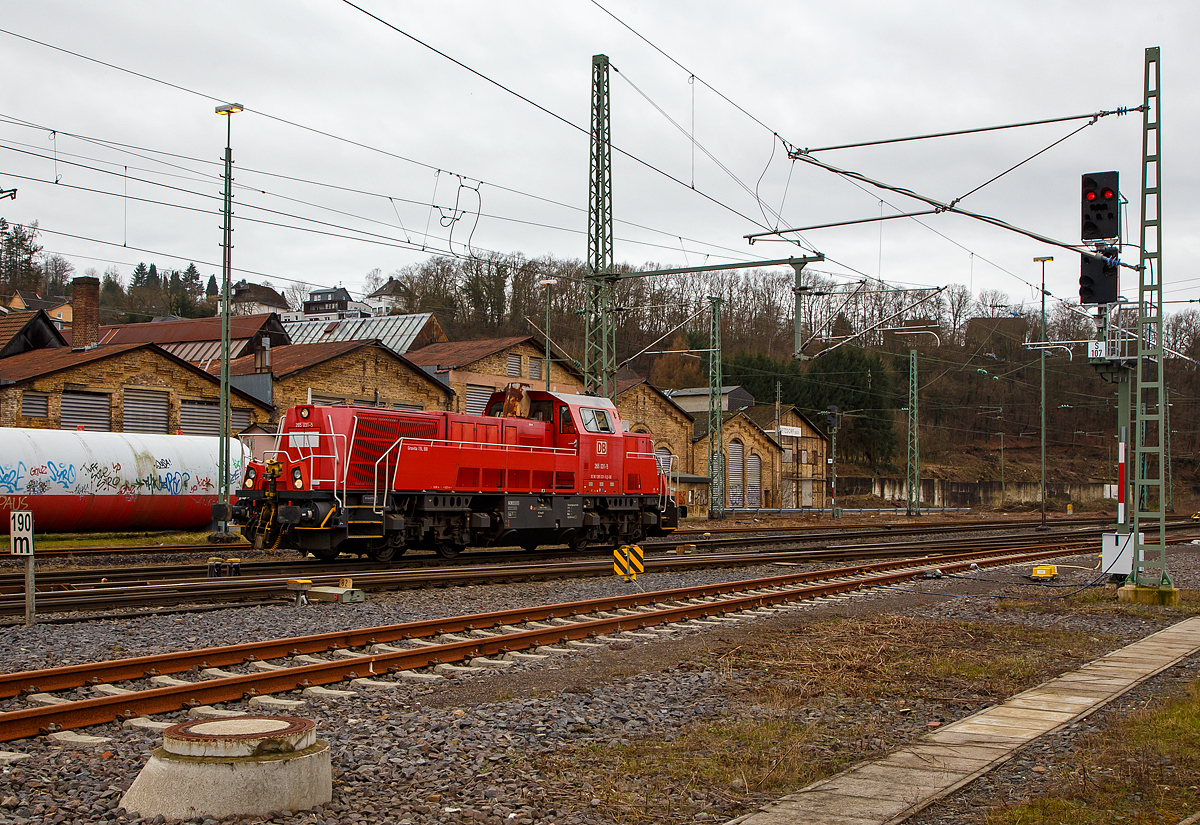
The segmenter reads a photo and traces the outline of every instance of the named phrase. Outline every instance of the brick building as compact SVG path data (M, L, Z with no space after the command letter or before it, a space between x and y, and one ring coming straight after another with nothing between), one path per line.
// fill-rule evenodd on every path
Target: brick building
M729 509L755 509L761 507L780 507L780 497L777 482L782 453L778 445L743 411L723 413L723 433L726 474L725 507ZM692 444L691 466L695 475L708 476L708 421L706 415L695 420ZM694 485L691 490L691 504L697 508L708 507L709 499L707 485Z
M99 328L98 343L102 345L137 343L152 343L177 356L207 369L220 362L222 345L221 320L220 316L214 317L104 326ZM291 342L277 313L253 315L236 315L230 317L230 358L236 359L270 347L277 347ZM82 347L95 342L81 338L78 322L73 337L67 339L74 347ZM77 303L77 313L81 310Z
M470 341L436 343L408 353L407 358L418 366L433 369L439 377L444 376L456 396L455 411L478 414L483 412L491 393L516 381L536 388L545 389L544 363L545 351L532 336L511 337ZM552 392L577 393L582 392L583 376L559 354L553 352L550 367L550 383Z
M219 382L208 373L152 344L135 343L74 350L63 347L35 350L0 359L0 426L125 432L168 433L182 432L187 435L220 435ZM236 433L256 422L268 422L273 412L271 406L235 389L231 392L232 428Z
M231 363L231 381L258 374L270 377L270 398L280 415L290 407L305 403L349 403L361 406L381 406L403 409L447 410L454 406L454 394L448 386L378 341L336 341L327 343L293 344L272 349L268 362L251 354Z
M787 508L822 508L826 505L828 480L826 458L828 451L828 439L811 421L793 406L781 407L779 433L776 433L776 411L774 406L760 405L744 409L745 414L781 447L780 476L775 479L775 488L782 491L782 507Z

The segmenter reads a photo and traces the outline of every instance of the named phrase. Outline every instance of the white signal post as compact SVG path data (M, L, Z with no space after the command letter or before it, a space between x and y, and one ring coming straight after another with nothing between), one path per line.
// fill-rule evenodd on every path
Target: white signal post
M26 625L31 626L35 624L34 531L34 520L32 511L10 511L10 554L16 556L25 556Z

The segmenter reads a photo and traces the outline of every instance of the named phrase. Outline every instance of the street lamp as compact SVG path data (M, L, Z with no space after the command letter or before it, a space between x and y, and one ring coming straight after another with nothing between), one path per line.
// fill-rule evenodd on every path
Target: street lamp
M1043 530L1047 529L1046 520L1046 427L1045 410L1046 406L1045 389L1045 358L1046 348L1044 345L1040 350L1040 395L1041 465L1041 524L1038 529ZM1046 293L1045 286L1045 262L1054 260L1052 256L1034 257L1033 261L1041 263L1042 276L1041 283L1041 336L1043 345L1049 342L1046 329L1045 302Z
M224 158L224 171L222 260L220 406L221 427L219 453L219 506L221 515L218 532L211 537L214 541L232 541L236 538L229 529L228 523L230 516L229 440L230 436L230 403L229 394L230 372L230 339L232 192L231 116L244 110L242 104L230 103L217 106L214 112L227 118L227 140Z
M544 367L546 386L546 391L549 392L551 388L550 367L550 340L549 336L550 318L550 292L549 288L557 284L557 279L551 278L539 280L539 285L546 287L546 305L545 340L545 354Z

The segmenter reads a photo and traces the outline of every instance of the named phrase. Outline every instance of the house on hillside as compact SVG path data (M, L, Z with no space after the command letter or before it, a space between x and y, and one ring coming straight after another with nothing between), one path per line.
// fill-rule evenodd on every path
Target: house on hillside
M372 313L371 307L366 303L353 299L347 289L340 286L333 288L324 288L311 291L308 300L302 303L302 315L289 314L288 320L329 321L370 317Z
M286 299L279 293L272 288L264 285L250 283L243 279L231 287L230 315L257 315L273 313L284 313L289 311L290 307ZM218 314L220 309L218 300Z
M408 353L407 357L414 363L433 372L448 383L457 396L455 411L476 414L482 413L491 394L513 382L544 389L546 385L544 366L545 351L531 335L502 338L432 344ZM553 392L580 393L583 386L583 375L559 353L553 352L550 367L550 386Z
M72 304L69 298L58 296L43 297L38 293L16 289L7 307L14 310L45 311L56 328L61 329L71 326L72 320Z
M373 314L378 315L400 314L408 312L410 296L404 284L390 275L387 281L373 292L365 297L363 302L370 306Z

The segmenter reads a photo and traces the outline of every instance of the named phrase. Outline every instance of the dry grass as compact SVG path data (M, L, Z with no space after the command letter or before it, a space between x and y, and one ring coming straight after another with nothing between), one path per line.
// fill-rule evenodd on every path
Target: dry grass
M1180 588L1180 604L1170 608L1150 605L1118 603L1117 586L1107 586L1086 589L1057 599L999 600L996 609L1018 610L1048 614L1083 613L1094 615L1120 615L1160 621L1177 621L1190 616L1200 614L1200 591Z
M701 811L725 819L746 811L754 803L793 791L867 756L885 752L919 734L931 720L959 717L1069 668L1112 640L1062 632L884 616L822 620L791 632L716 653L688 667L715 673L722 698L733 700L734 712L691 727L673 738L592 745L536 757L537 769L568 782L585 775L589 782L578 784L580 803L597 799L605 815L617 823L688 822Z
M1177 822L1200 810L1200 684L1192 683L1185 694L1156 702L1150 707L1135 714L1101 734L1084 739L1069 768L1064 769L1047 795L1022 804L1008 806L988 812L979 821L988 825L1098 825L1115 822L1143 825Z

